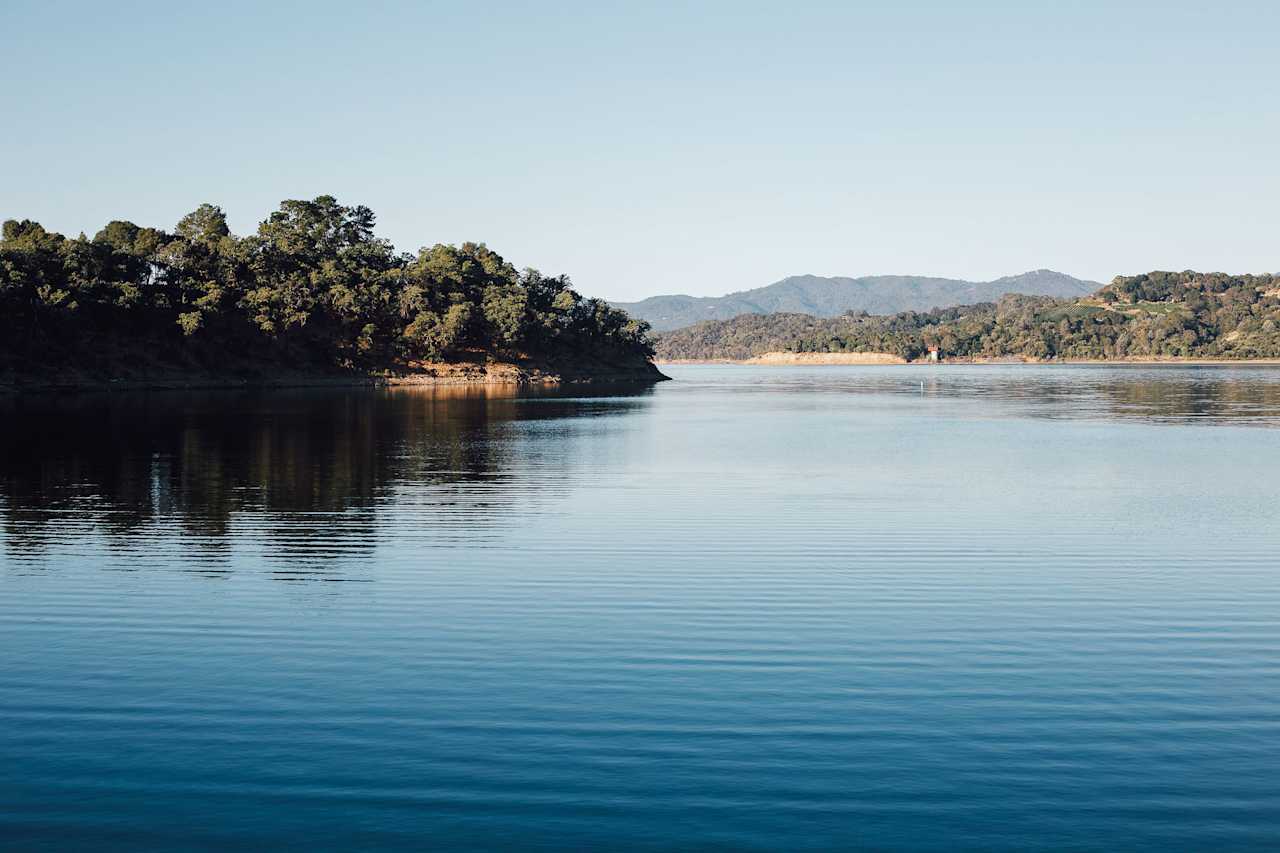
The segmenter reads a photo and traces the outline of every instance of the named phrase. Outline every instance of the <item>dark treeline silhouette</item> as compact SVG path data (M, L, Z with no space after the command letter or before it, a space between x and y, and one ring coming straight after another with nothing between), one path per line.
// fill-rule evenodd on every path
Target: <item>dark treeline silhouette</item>
M326 195L310 201L287 200L248 237L231 235L223 210L207 203L183 218L171 232L114 220L91 238L67 238L31 221L5 221L0 246L0 376L37 377L66 369L104 378L137 374L149 368L245 375L281 368L314 371L401 372L423 362L491 360L578 369L583 375L610 368L644 370L653 354L646 326L600 300L582 298L564 276L549 277L531 269L521 271L482 244L436 245L412 255L399 253L374 233L374 214L364 206L347 207Z
M660 359L742 359L772 351L813 352L887 352L909 359L919 358L935 346L947 357L1005 357L1087 359L1162 357L1243 359L1280 357L1280 276L1155 272L1133 277L1119 277L1090 297L1074 300L1012 295L991 303L882 316L860 313L825 319L799 314L746 315L725 321L703 323L657 336L656 347Z

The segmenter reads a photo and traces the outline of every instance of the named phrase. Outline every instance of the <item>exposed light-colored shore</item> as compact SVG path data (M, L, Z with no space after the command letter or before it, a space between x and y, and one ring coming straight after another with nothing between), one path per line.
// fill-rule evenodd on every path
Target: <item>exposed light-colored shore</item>
M874 352L825 353L768 352L745 361L745 363L766 365L781 364L809 365L820 364L846 365L851 364L905 364L907 360L891 353Z
M407 372L379 374L328 374L286 370L270 372L255 376L229 376L165 370L159 370L106 379L98 377L74 375L27 377L0 376L0 393L97 390L268 388L372 387L551 386L561 385L654 382L670 379L651 365L648 369L587 368L570 371L511 363L418 363Z

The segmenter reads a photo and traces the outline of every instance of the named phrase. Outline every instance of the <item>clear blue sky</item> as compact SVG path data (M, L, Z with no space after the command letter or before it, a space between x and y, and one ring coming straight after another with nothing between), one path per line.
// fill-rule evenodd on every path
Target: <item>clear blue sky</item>
M6 0L0 7L0 218L34 218L63 233L92 232L114 217L167 228L203 200L224 206L237 233L248 233L281 199L326 194L374 208L381 232L403 250L441 241L484 240L518 265L569 273L583 293L625 299L673 291L709 295L765 284L789 274L912 273L987 278L1045 266L1098 280L1154 268L1280 271L1280 2L1099 2L581 3L132 3L82 4Z

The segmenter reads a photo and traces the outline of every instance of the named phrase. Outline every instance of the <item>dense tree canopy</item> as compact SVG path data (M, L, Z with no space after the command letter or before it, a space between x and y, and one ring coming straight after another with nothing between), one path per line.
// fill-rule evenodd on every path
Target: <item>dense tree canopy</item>
M4 222L0 250L0 372L25 373L62 366L105 367L125 359L208 368L256 362L311 369L398 370L426 361L491 359L631 366L645 363L653 355L646 325L596 299L586 299L573 290L567 276L547 277L532 269L519 270L483 244L436 245L412 255L398 253L374 232L375 214L364 206L347 207L326 195L312 200L287 200L248 237L233 236L222 209L206 203L180 220L171 233L114 220L92 237L67 238L29 220Z
M816 352L888 352L913 360L937 346L946 357L1065 359L1095 359L1151 357L1280 358L1280 276L1155 272L1133 277L1119 277L1092 296L1076 300L1011 295L993 303L882 316L852 313L830 319L797 314L745 315L726 321L708 322L659 335L656 344L659 357L671 359L743 359L771 351Z

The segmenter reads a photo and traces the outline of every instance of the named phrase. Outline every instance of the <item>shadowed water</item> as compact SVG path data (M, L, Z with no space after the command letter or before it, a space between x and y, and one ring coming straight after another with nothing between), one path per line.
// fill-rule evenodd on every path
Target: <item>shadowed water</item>
M167 393L0 399L0 847L22 849L324 848L1062 850L1272 850L1280 836L1280 367L943 367L668 367L675 383L588 396L449 389Z

